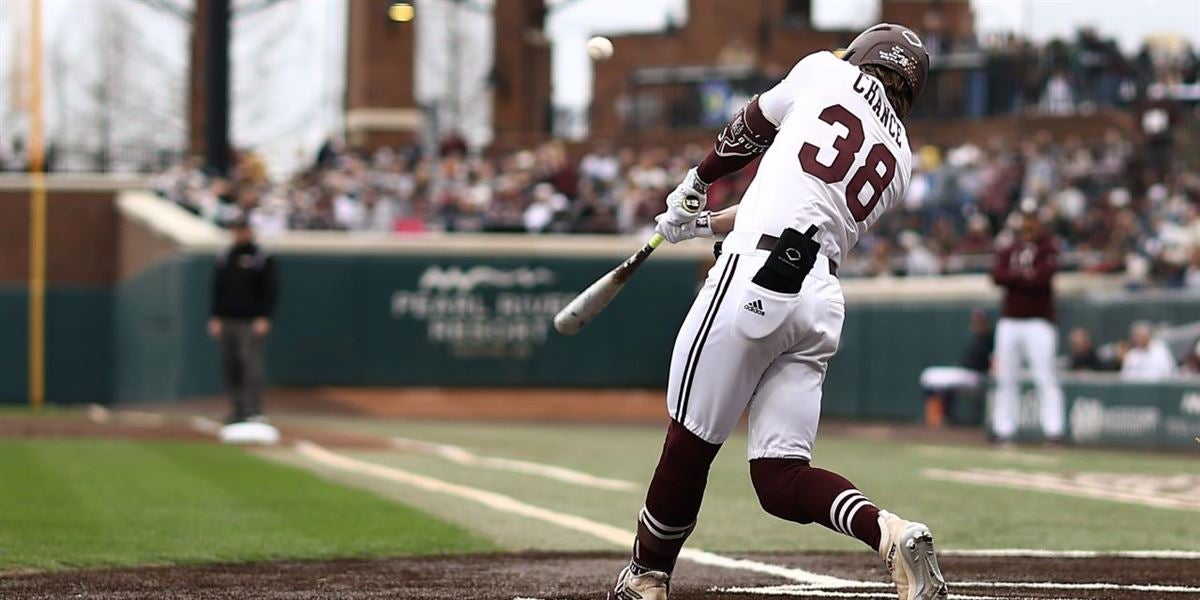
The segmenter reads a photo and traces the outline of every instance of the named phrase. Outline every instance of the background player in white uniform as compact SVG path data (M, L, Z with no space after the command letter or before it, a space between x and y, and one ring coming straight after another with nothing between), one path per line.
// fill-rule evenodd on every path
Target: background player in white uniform
M822 388L828 362L837 350L845 311L836 265L881 215L902 198L910 177L911 153L902 119L924 86L929 58L918 37L908 28L881 23L855 38L841 59L826 51L803 58L780 84L749 102L722 131L713 150L667 199L668 211L658 217L658 231L671 241L728 232L722 251L682 326L675 345L668 388L669 425L663 450L639 518L633 558L607 592L610 599L666 599L676 557L696 523L710 464L744 411L749 410L749 455L752 480L765 511L799 523L815 522L860 540L879 552L905 600L946 598L946 591L927 527L879 510L844 477L809 465L819 419ZM760 167L739 205L714 214L702 211L708 184L762 155Z
M1038 393L1041 425L1048 443L1060 443L1063 437L1065 416L1063 395L1056 376L1057 330L1055 326L1053 279L1057 269L1057 240L1043 229L1035 209L1022 210L1020 226L1012 242L998 249L995 255L992 276L997 285L1005 289L1001 316L997 326L995 344L997 386L992 405L992 430L995 440L1002 444L1010 442L1019 425L1020 378L1023 358L1027 364Z

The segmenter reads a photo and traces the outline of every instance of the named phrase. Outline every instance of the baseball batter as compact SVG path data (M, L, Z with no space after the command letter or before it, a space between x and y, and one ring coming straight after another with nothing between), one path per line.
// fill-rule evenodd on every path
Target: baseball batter
M1039 397L1041 424L1047 441L1054 443L1061 442L1064 432L1064 399L1055 374L1057 335L1052 281L1057 268L1057 244L1052 235L1043 230L1039 217L1035 212L1027 211L1021 214L1020 228L1014 242L996 251L992 273L995 283L1005 290L1001 318L997 324L995 342L997 387L992 406L992 431L997 443L1010 442L1018 426L1022 357L1028 365Z
M804 57L781 82L745 105L721 132L712 151L667 198L667 211L658 217L657 231L672 243L693 237L726 234L720 255L679 331L673 354L668 389L669 426L664 447L639 517L632 559L608 590L608 599L666 600L671 574L681 548L695 526L710 465L742 414L748 410L750 475L763 508L777 517L801 523L816 523L862 541L880 554L903 600L945 599L947 593L928 528L879 509L845 477L810 465L828 362L837 350L846 310L836 267L865 232L903 197L910 178L911 151L903 121L925 84L930 59L915 32L897 25L879 24L858 35L840 59L828 51ZM714 214L703 210L708 185L761 156L760 169L739 204Z

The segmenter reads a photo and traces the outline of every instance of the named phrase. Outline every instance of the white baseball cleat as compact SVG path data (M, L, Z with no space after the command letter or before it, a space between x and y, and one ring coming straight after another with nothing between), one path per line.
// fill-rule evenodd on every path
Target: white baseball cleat
M879 553L895 584L900 600L946 600L948 596L947 587L939 566L933 544L933 537L927 526L921 523L906 521L887 511L880 510L878 518L881 534Z
M620 573L611 587L607 595L607 600L668 600L670 575L661 571L648 571L639 575L634 575L628 565Z

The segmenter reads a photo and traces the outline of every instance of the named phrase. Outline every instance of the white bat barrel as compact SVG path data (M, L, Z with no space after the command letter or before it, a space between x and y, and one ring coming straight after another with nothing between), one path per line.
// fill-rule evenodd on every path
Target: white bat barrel
M620 291L624 287L624 282L617 282L612 271L596 281L567 304L554 318L554 327L562 335L575 335L591 320L603 310Z

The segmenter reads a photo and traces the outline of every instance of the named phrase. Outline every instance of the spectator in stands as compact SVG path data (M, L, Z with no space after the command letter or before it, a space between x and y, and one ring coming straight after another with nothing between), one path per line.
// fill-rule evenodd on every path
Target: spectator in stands
M344 143L340 138L332 137L323 142L317 153L314 169L327 169L335 167L341 154L344 152Z
M1064 70L1057 70L1049 79L1046 84L1041 101L1041 111L1047 115L1061 116L1073 114L1076 104L1075 94Z
M567 200L565 196L557 191L552 183L538 183L533 190L533 198L524 212L523 219L526 230L530 233L543 233L556 228L560 218L567 207Z
M1181 284L1184 288L1195 291L1200 291L1200 218L1193 218L1188 227L1192 229L1191 236L1191 244L1189 260L1182 276Z
M18 135L10 138L7 136L0 138L0 171L20 172L26 170L27 166L27 151L23 142L23 138Z
M232 223L233 246L219 256L212 283L211 316L208 323L208 332L220 344L226 381L230 395L232 410L226 422L263 421L262 396L265 385L263 359L264 345L271 328L278 290L278 279L274 259L255 242L253 231L244 219Z
M1183 361L1182 372L1195 376L1200 374L1200 340L1197 340L1187 358Z
M1176 371L1175 361L1164 341L1154 338L1151 323L1144 321L1137 321L1131 326L1130 337L1130 347L1122 358L1121 379L1133 381L1152 381L1171 377Z
M905 252L905 273L909 276L935 276L939 274L940 268L937 259L924 242L921 235L911 230L900 232L899 241L900 248Z
M239 152L239 166L228 179L209 177L186 160L155 178L155 187L163 197L213 222L248 216L264 235L286 228L408 232L432 230L513 232L538 231L641 234L650 226L669 184L692 159L697 146L636 148L602 143L576 161L557 142L489 156L468 151L461 140L453 139L435 156L425 155L418 146L382 147L367 155L330 140L313 167L282 181L269 181L269 169L250 152ZM1044 132L1032 132L1020 141L944 147L916 144L915 173L901 212L887 219L860 241L864 251L850 256L840 268L843 277L978 272L986 270L991 247L1018 200L1027 197L1039 207L1048 229L1064 241L1063 269L1125 274L1132 287L1160 285L1200 287L1200 177L1176 167L1146 170L1148 151L1130 140L1143 141L1132 131L1110 131L1092 144L1073 138L1056 141ZM708 191L709 206L715 209L738 201L754 170L720 181ZM1168 153L1169 161L1184 162L1183 153ZM548 197L542 184L551 186L554 195ZM1071 77L1069 59L1061 69Z
M947 413L953 414L953 406L961 394L979 391L990 367L994 341L993 330L987 311L983 309L976 309L971 312L969 327L970 337L961 354L958 366L934 366L925 368L920 375L920 384L925 393L926 401L926 423L935 427L942 424Z
M617 156L613 150L612 144L608 142L599 142L594 150L584 156L580 163L580 174L584 181L591 183L595 192L603 194L610 190L616 182L620 174L621 165Z
M1069 347L1069 369L1073 371L1100 371L1105 369L1099 357L1089 332L1080 326L1070 330L1068 341Z

